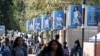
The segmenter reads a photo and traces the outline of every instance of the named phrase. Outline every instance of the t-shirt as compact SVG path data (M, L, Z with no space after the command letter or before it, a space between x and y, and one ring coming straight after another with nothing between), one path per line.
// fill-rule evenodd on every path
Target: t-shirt
M25 56L27 54L24 52L28 52L24 50L26 48L21 47L23 48L16 47L15 49L14 47L13 53L14 51L13 55L14 54L13 56Z
M15 53L16 56L24 56L24 51L21 49L17 49Z
M67 46L65 49L64 47L64 56L69 56L69 51Z

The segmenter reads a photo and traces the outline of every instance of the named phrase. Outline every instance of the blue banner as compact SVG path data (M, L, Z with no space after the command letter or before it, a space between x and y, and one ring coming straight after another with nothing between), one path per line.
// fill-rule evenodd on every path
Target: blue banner
M98 24L99 14L99 10L100 10L99 6L87 6L87 12L86 10L87 16L86 14L87 22L87 26L97 26Z
M0 36L3 36L5 33L5 26L0 26Z
M40 32L41 30L41 18L35 18L33 19L34 23L34 32Z
M64 11L62 10L55 10L53 13L54 25L53 24L54 30L59 30L63 29L65 21L64 23L65 14L64 16Z
M0 33L5 32L5 26L0 26Z
M33 20L27 20L26 25L26 29L28 32L32 32L33 30Z
M46 14L42 16L43 22L43 30L48 31L50 31L52 26L52 19L50 15L46 15Z
M77 29L77 26L81 26L82 24L82 6L80 5L72 5L69 7L70 15L70 25L68 26L72 27L76 27Z

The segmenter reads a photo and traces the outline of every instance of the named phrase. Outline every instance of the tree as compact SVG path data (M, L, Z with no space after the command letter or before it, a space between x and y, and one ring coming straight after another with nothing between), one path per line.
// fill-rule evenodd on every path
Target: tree
M5 29L8 30L6 29L13 30L11 29L17 30L15 29L20 29L16 20L15 18L14 20L14 11L13 7L14 9L12 0L0 0L1 4L0 2L1 6L0 5L1 9L0 7L1 14L0 15L1 15L0 18L0 25L5 25Z
M67 7L69 4L82 4L82 0L0 0L0 25L5 25L6 27L6 29L17 29L23 31L25 31L25 24L27 19L32 19L37 16L37 17L41 17L41 15L46 14L52 13L53 10L58 9L56 10L60 9L64 9L64 4L65 2ZM87 1L87 5L100 5L100 0L87 0L89 1L85 0Z

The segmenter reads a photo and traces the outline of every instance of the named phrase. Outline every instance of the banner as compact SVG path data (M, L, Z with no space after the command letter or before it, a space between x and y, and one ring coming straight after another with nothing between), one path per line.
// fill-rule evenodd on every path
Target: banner
M34 32L38 32L41 31L41 18L35 18L33 19L34 23Z
M43 24L43 30L48 31L50 31L52 27L52 19L50 15L46 15L46 14L42 16L43 22L42 20Z
M54 30L59 30L63 29L65 21L64 23L65 14L64 16L64 11L62 10L55 10L53 13L53 18L54 22L53 26Z
M70 23L70 25L69 26L74 28L75 26L77 29L77 26L81 26L82 24L82 6L80 5L71 5L69 8L70 14L69 12L70 18L69 17Z
M5 26L0 26L0 36L3 36L5 33Z
M87 23L87 26L98 26L99 13L100 8L98 7L100 6L87 6L86 15L87 21L86 19Z
M28 32L32 32L33 30L33 20L27 20L26 25L26 29Z

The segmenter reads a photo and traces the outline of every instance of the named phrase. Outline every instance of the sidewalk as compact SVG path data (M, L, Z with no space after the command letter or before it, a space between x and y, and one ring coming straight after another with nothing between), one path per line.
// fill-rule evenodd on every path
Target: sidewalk
M27 55L30 56L35 56L37 55L31 54Z
M37 55L30 54L27 56L35 56ZM1 53L0 56L2 56Z

